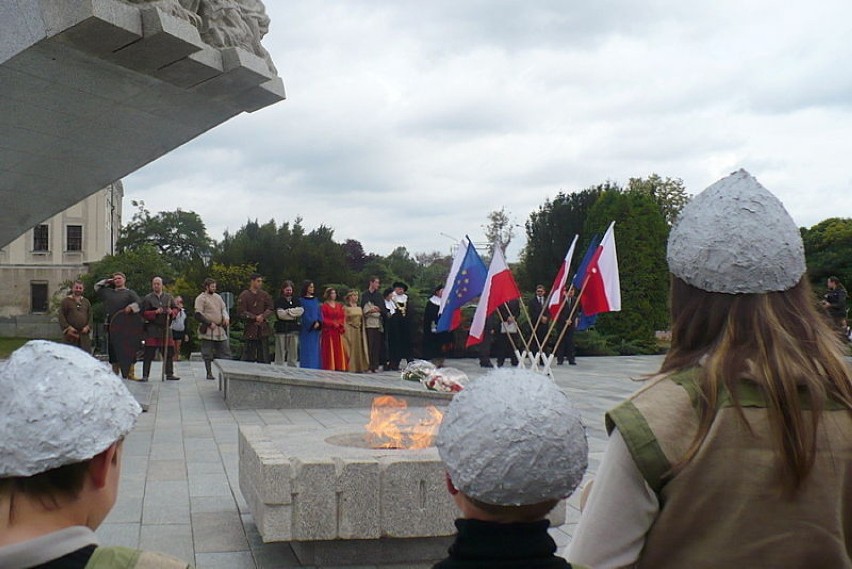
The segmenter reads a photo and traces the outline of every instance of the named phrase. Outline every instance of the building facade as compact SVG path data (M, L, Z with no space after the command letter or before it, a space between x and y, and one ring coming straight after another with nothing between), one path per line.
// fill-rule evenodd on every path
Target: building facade
M57 295L64 294L66 284L88 272L88 264L97 261L114 252L121 225L123 189L122 183L118 181L31 229L0 250L0 336L55 337L60 332L54 321L52 299Z

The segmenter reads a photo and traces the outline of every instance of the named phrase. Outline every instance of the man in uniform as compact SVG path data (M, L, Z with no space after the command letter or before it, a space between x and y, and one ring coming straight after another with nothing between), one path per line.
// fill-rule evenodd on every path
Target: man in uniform
M263 278L260 274L254 273L251 277L249 289L243 291L239 296L237 301L238 313L245 321L245 327L243 339L245 343L242 355L242 361L269 363L269 350L268 341L271 331L267 318L275 311L271 296L262 288Z
M161 352L164 366L165 366L165 380L179 380L180 378L174 375L174 342L170 328L171 320L180 312L172 296L163 290L163 282L161 277L157 276L152 279L152 292L144 297L140 305L142 316L145 321L145 344L143 362L143 376L142 381L148 381L152 362L158 350Z
M140 313L140 298L134 291L126 287L126 275L122 272L115 272L111 278L99 280L94 286L95 292L104 304L107 321L107 330L109 331L115 317L118 313L123 312L128 315ZM125 378L134 379L135 350L133 345L124 349L119 345L118 334L109 333L109 360L116 374L120 373ZM124 357L119 357L119 351L125 351L131 354ZM130 343L137 344L141 341L141 337L136 341Z
M163 569L187 569L187 563L159 554L121 547L102 547L95 532L111 510L117 498L124 438L132 429L141 410L139 404L107 366L75 347L34 339L15 351L0 369L0 488L0 567L7 569L49 567L73 569L140 569L144 567Z
M194 317L199 323L198 335L201 345L201 352L206 370L206 379L211 380L215 379L212 373L212 360L217 359L230 359L231 355L227 330L229 323L229 316L226 304L222 298L217 292L217 282L211 278L206 278L203 284L205 290L196 297L194 304Z
M78 347L91 354L91 343L90 336L92 320L91 304L83 295L84 285L82 281L78 280L72 284L71 294L67 296L61 301L58 314L59 325L62 330L64 342Z

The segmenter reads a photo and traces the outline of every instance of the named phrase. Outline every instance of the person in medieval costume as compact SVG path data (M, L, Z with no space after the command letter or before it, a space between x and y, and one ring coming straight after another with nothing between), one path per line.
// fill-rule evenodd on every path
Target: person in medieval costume
M839 341L817 309L806 272L804 249L799 229L779 200L743 169L711 185L684 207L669 236L667 259L672 277L670 299L672 342L660 370L642 389L605 415L610 439L567 554L567 559L598 568L771 567L775 569L810 567L852 568L852 508L852 483L852 374Z
M405 359L408 364L412 359L411 333L409 299L407 294L408 286L402 282L394 282L393 291L390 297L390 301L394 310L389 314L386 329L388 348L389 369L397 372L400 368L401 360Z
M164 367L164 380L179 380L180 378L174 375L174 341L171 331L171 322L179 314L179 309L173 297L163 290L163 282L161 277L153 277L152 282L152 291L141 300L140 310L145 323L145 340L142 381L148 381L152 363L158 351L161 353Z
M229 312L223 298L217 292L217 282L211 278L206 278L203 283L204 291L195 298L194 305L194 319L199 322L198 335L201 345L201 354L206 368L206 379L211 380L215 379L212 372L212 362L216 359L231 359L231 353L228 332L230 321Z
M455 524L458 532L449 550L448 558L434 565L434 569L461 569L471 567L497 567L509 569L580 569L555 555L557 547L548 530L550 523L546 516L563 499L569 496L580 483L588 465L588 444L580 413L550 378L527 370L504 369L493 371L473 381L453 398L446 410L436 442L440 457L445 466L447 487L461 513Z
M136 292L126 287L126 275L122 272L115 272L112 277L100 280L94 284L95 292L104 305L107 320L106 327L108 334L108 346L109 360L116 374L128 379L135 379L134 368L137 353L141 346L143 326L143 321L139 315L140 307L140 299Z
M71 294L62 299L58 312L59 325L62 332L64 342L78 347L91 354L91 341L90 336L92 321L92 313L90 301L83 296L84 286L83 281L77 280L72 285Z

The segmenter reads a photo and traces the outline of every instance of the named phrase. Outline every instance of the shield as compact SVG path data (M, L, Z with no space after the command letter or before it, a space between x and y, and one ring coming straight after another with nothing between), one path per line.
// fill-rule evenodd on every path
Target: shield
M136 361L136 356L141 347L144 322L139 314L120 311L111 316L109 330L109 340L112 346L118 363L124 368L128 367Z

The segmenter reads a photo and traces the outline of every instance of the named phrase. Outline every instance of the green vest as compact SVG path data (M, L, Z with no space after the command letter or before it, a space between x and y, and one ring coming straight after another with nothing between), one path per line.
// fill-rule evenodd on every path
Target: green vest
M84 569L190 569L191 566L184 562L163 554L138 550L124 547L115 546L111 547L97 547Z
M739 418L728 393L721 393L717 416L705 440L692 461L675 476L666 480L666 474L685 454L698 428L696 369L655 380L605 416L608 432L617 427L640 473L659 498L660 510L647 535L637 567L658 569L736 567L784 569L802 567L852 569L852 411L827 401L816 438L817 457L809 476L793 497L782 493L780 458L775 449L764 400L759 387L743 382L737 393L747 425Z

